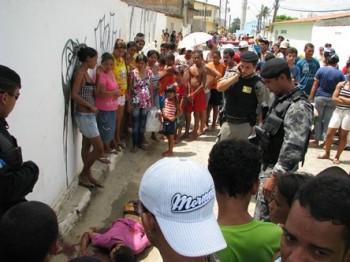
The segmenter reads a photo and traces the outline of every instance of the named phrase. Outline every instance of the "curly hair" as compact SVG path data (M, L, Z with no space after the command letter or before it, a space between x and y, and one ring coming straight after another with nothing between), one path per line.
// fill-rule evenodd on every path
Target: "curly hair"
M216 191L222 194L227 194L231 197L235 197L246 194L251 190L258 179L261 168L261 154L258 148L247 140L224 140L214 145L209 155L208 168L213 178Z

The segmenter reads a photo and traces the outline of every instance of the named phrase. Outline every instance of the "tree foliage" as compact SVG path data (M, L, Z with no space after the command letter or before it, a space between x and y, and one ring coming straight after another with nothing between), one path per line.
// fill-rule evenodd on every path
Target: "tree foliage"
M294 20L298 18L293 18L289 16L285 15L279 15L277 16L276 17L275 22L279 22L283 21Z
M240 25L241 21L239 17L235 18L234 17L233 21L230 26L229 29L230 32L236 32L236 30L240 30Z

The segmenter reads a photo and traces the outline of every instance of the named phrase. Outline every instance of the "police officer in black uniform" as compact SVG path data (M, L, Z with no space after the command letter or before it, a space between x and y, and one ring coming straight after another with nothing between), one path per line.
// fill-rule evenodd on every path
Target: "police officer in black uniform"
M217 90L220 92L224 92L224 103L223 112L221 112L221 120L223 121L220 132L221 134L221 140L230 139L247 139L251 134L254 126L257 122L260 111L261 106L268 103L269 95L267 90L260 77L255 74L256 66L258 61L258 57L253 51L247 51L241 55L241 62L235 69L235 74L220 80L217 85Z
M22 159L21 149L17 144L16 140L8 131L8 125L5 119L12 111L20 94L21 80L17 73L6 66L0 65L0 218L10 208L14 205L25 200L26 195L31 192L38 178L39 170L36 164L31 161L23 162Z
M277 58L273 58L264 65L261 72L261 76L270 92L275 93L275 100L271 106L266 119L261 127L255 127L256 134L258 138L262 152L263 167L263 171L260 175L260 184L254 217L261 220L269 220L268 203L276 184L275 177L278 174L283 174L297 170L299 162L303 161L308 145L311 127L312 114L313 110L305 93L295 86L292 80L290 70L285 60Z

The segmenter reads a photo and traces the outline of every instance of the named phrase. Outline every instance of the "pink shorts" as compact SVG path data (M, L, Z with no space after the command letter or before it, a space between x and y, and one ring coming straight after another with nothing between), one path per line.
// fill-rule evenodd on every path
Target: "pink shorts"
M192 101L188 102L187 103L187 112L202 112L206 110L206 95L204 90L202 90L196 95L192 98Z

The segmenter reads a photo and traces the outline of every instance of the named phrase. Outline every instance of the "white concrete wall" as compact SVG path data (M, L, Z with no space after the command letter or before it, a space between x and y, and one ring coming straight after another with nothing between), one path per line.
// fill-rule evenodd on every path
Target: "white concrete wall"
M350 35L350 25L346 26L314 26L312 33L312 40L315 47L316 53L319 46L324 46L325 43L331 43L333 47L338 55L340 60L339 65L340 69L342 69L349 57L350 53L349 43Z
M66 98L67 108L65 104L64 89L69 95L69 81L72 74L72 67L68 62L75 61L71 46L84 42L89 46L96 48L100 55L106 51L111 51L116 38L122 38L126 41L132 40L137 32L144 32L146 36L146 46L153 44L153 40L160 37L161 29L166 27L166 17L162 14L131 7L117 0L1 0L0 7L0 63L9 66L19 73L22 79L21 96L14 110L8 119L11 133L16 136L22 148L24 160L34 160L40 168L40 177L34 191L29 197L53 205L79 172L82 166L80 155L81 136L77 129L73 129L70 111L70 99ZM65 125L65 110L68 110L67 120Z

